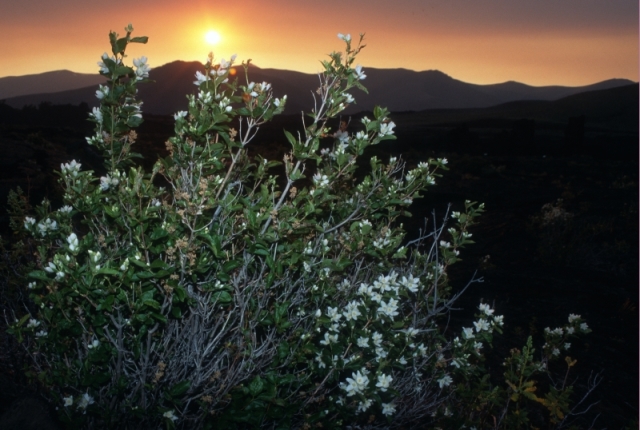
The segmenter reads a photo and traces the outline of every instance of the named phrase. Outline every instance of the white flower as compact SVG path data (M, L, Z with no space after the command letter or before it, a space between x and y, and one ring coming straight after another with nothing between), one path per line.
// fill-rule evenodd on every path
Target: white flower
M475 337L473 333L473 328L463 328L463 338L466 339L470 339Z
M504 316L502 315L497 315L499 316L494 316L492 323L493 325L502 326L503 326L504 322Z
M325 368L326 366L326 365L322 359L322 354L318 352L316 355L315 361L318 363L318 367L321 368Z
M382 123L380 126L379 136L382 137L388 135L393 135L394 133L393 129L395 126L395 122L391 121L387 123Z
M109 188L117 186L119 183L119 179L115 177L110 177L112 176L108 175L100 178L100 188L103 192L104 191L108 190Z
M560 350L557 348L553 348L552 353L553 356L558 356L560 354Z
M279 99L277 97L274 101L274 104L276 107L280 107L285 105L287 97L285 94L283 97Z
M324 339L325 340L320 341L320 344L326 345L330 345L332 343L337 343L338 341L338 334L332 335L328 333L330 332L325 332Z
M321 317L322 313L323 312L319 309L318 308L315 314L316 318L317 318Z
M367 387L369 383L368 376L359 371L352 373L352 378L346 378L347 386L343 383L340 384L340 388L341 388L347 392L347 396L353 396L351 395L362 393Z
M570 314L568 318L568 322L571 323L581 318L581 316L579 315L574 314Z
M349 135L348 132L341 130L337 130L333 135L333 137L337 139L342 143L347 143L349 139ZM345 150L341 151L344 152L344 151Z
M101 57L102 59L102 61L97 62L98 65L100 69L100 73L101 73L105 74L109 72L109 70L104 61L105 60L109 59L108 53L104 52Z
M343 35L342 33L338 33L337 37L342 40L346 42L350 42L351 38L351 35L349 34Z
M27 288L30 289L34 289L36 287L36 283L34 282L30 282L29 284L28 282Z
M410 274L408 278L404 276L400 282L400 284L404 286L410 291L413 293L417 293L419 286L420 288L420 282L419 278L414 278L412 274Z
M424 356L426 356L427 352L427 347L425 345L421 344L419 344L418 347L419 350L421 355Z
M390 317L394 317L394 316L398 315L397 308L398 301L392 298L390 298L387 304L383 301L380 302L380 306L378 309L378 313L381 313Z
M26 230L30 230L32 226L36 225L35 224L35 219L31 217L25 217L24 226Z
M570 348L571 344L572 343L565 343L564 346L565 349L568 350Z
M372 401L371 399L367 399L364 401L359 403L359 405L357 409L357 413L364 412L372 405Z
M344 93L342 94L345 98L344 102L348 104L350 104L354 102L355 101L354 97L350 94L348 93Z
M73 404L73 398L72 396L68 396L63 398L64 404L65 407L74 405Z
M262 92L269 91L271 88L271 84L263 81L261 84L257 84L259 85L259 91Z
M339 313L337 307L328 307L327 310L327 316L330 317L332 322L337 322L341 319L342 315Z
M485 330L489 330L490 327L486 319L481 319L476 322L473 323L477 332L479 332Z
M96 97L101 100L109 94L109 88L106 86L100 85L98 90L96 92Z
M194 84L198 86L207 81L208 79L207 75L202 74L200 71L196 71L196 81L193 82Z
M66 205L59 209L59 212L67 214L71 212L74 209L71 206L67 205Z
M388 416L389 416L395 413L396 409L395 405L392 403L382 403L382 411L383 415Z
M101 257L101 253L99 252L100 251L96 252L89 250L88 252L90 256L93 263L98 263Z
M380 346L378 346L375 348L375 352L377 356L377 359L380 360L386 358L388 355L388 351L387 351L383 348Z
M453 381L451 377L448 374L437 380L440 388L443 388L450 385Z
M136 80L141 80L149 77L149 71L151 70L147 62L147 56L143 56L138 59L133 60L134 65L137 69L136 70Z
M317 173L313 175L313 180L316 185L316 186L321 187L327 186L329 184L329 180L327 176L327 175Z
M78 239L75 233L71 233L71 234L67 239L68 245L69 243L69 248L72 252L78 249L79 244Z
M370 295L371 300L376 302L379 303L381 302L383 297L382 296L380 293L376 292L371 292Z
M481 303L478 307L478 309L484 313L485 315L490 316L494 313L494 310L490 308L491 307L487 304L485 304Z
M103 115L99 108L98 107L94 107L90 115L91 116L100 124L102 124L103 120Z
M202 102L204 104L209 104L213 101L211 93L207 91L201 91L198 93L198 97Z
M362 282L360 286L358 289L358 294L361 295L365 296L370 296L373 291L371 286L367 284L363 283Z
M580 324L580 328L582 331L586 331L589 330L587 323L582 323Z
M367 77L366 76L362 70L362 66L361 65L357 65L355 69L356 77L357 75L358 80L363 80Z
M27 328L34 328L39 326L40 324L40 322L34 319L29 319L29 321L27 325Z
M180 111L174 114L174 120L177 121L180 119L182 119L186 118L187 114L187 112L185 111Z
M307 272L311 272L311 267L308 262L303 262L303 266L305 271Z
M175 415L173 410L172 410L165 412L163 415L163 417L167 418L175 422L176 421L178 420L178 417Z
M58 270L57 269L56 265L52 262L48 262L48 265L44 267L44 270L49 273L53 273Z
M78 173L80 172L81 164L82 163L77 163L76 160L72 160L71 162L67 163L62 163L61 166L61 172L73 177L77 177Z
M367 337L359 337L357 340L357 345L362 348L364 348L368 347L369 338Z
M48 332L44 330L42 330L38 332L34 335L37 337L43 337L47 336Z
M87 393L84 393L81 397L79 402L78 403L78 407L84 409L85 409L90 405L94 403L94 398Z
M347 308L345 312L342 313L347 321L352 320L356 321L359 315L360 317L361 313L358 308L359 302L355 301L353 301L348 304L347 303Z
M382 334L381 334L376 331L372 335L372 337L374 345L379 346L381 346L382 342Z
M575 331L573 327L569 327L566 329L567 333L568 334L573 334Z
M38 223L37 227L42 236L46 236L47 231L57 230L57 222L48 218L42 222Z
M86 347L89 349L94 349L98 347L100 343L99 340L95 339Z
M381 374L378 376L378 380L376 384L376 387L380 388L381 391L386 392L389 387L391 382L392 382L393 378L391 375L387 375Z

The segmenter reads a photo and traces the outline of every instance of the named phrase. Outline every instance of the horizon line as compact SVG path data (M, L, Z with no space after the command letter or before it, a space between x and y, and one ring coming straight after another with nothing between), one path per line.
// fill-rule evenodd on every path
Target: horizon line
M621 77L614 77L586 84L577 85L565 84L558 84L534 85L519 81L513 80L509 80L500 82L486 83L479 83L460 80L441 70L437 69L431 69L419 70L403 67L390 68L369 66L363 66L364 69L383 70L405 70L416 73L433 72L438 72L454 80L462 82L466 84L482 86L498 85L509 83L515 83L524 85L535 88L554 87L579 88L614 80L625 80L637 85L640 81L635 81L632 79ZM100 76L99 72L92 73L80 72L68 69L58 69L22 75L10 75L0 76L0 80L6 78L19 78L32 76L36 76L48 73L63 72L68 72L87 76L92 75ZM314 73L291 69L286 69L271 67L262 67L252 62L248 66L266 70L277 70L300 73L307 75L315 75L319 73ZM184 60L176 59L155 67L151 67L151 71L174 63L198 63L204 65L201 61L195 60Z

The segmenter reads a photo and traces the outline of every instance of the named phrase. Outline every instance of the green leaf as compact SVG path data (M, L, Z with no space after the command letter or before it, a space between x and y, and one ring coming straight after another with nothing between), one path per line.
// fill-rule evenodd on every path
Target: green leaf
M295 146L297 142L296 138L289 132L286 130L284 130L284 133L287 139L292 146Z
M182 310L178 307L174 307L171 309L171 313L173 317L178 319L182 318Z
M41 271L33 271L29 273L28 277L31 279L35 279L40 280L47 281L50 279L49 278L46 273L47 272Z
M211 299L212 303L226 304L231 302L232 301L232 297L228 292L224 291L220 291L213 294Z
M117 52L114 52L114 54L118 54L124 52L126 48L128 42L128 38L126 37L118 39L117 40L115 46L115 47L117 50Z
M96 274L101 275L110 275L117 276L121 274L123 272L118 271L118 270L106 268L102 268L96 272Z
M264 386L264 381L259 377L261 376L256 376L249 385L249 391L251 395L256 396L262 391Z
M163 315L156 313L151 313L151 316L157 320L163 323L165 323L167 322L167 318Z
M131 38L129 42L132 43L139 43L146 44L148 41L148 37L146 36L139 36L141 37L137 37Z
M187 297L187 293L185 289L181 286L177 286L173 288L174 299L180 302L184 301Z
M241 266L243 264L239 261L235 260L231 260L223 264L222 269L224 272L228 273Z
M169 394L173 397L177 397L182 395L187 392L187 391L190 387L190 383L187 379L175 385L169 390Z
M152 268L161 269L165 269L165 270L170 268L165 262L159 259L157 259L153 261L150 266Z
M142 303L143 305L154 308L155 309L159 309L160 307L159 303L155 300L144 300Z
M117 74L119 76L128 76L135 73L133 69L131 67L125 66L117 66L115 70L115 74Z
M393 328L396 329L402 329L404 326L405 325L404 321L400 320L401 321L395 321L393 324Z
M144 279L148 279L156 277L155 276L155 274L151 272L147 271L141 271L133 274L132 279L132 280L136 281Z

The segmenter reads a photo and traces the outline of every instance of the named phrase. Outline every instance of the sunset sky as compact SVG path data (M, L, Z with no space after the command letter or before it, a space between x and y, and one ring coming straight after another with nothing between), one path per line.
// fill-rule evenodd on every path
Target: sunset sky
M63 69L87 73L98 73L96 63L103 52L108 50L108 31L113 30L123 34L123 29L130 21L135 28L134 35L150 37L148 45L136 45L129 53L131 57L147 56L153 68L175 60L204 60L210 50L218 58L237 53L239 59L251 58L257 66L312 72L320 71L319 60L331 51L343 48L336 33L366 34L366 47L358 61L365 67L390 68L401 67L416 70L436 69L465 82L485 84L514 80L532 85L585 85L612 78L625 78L638 81L638 0L284 0L223 2L215 0L109 0L0 0L0 27L3 31L0 77L25 75ZM209 29L218 31L222 40L215 46L208 45L204 36Z

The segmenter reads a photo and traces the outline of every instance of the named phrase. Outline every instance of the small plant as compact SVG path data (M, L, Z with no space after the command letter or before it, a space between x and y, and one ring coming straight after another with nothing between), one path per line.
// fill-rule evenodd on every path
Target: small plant
M96 132L86 140L103 154L106 173L100 177L75 160L62 164L59 172L65 203L58 209L44 203L22 222L35 243L37 262L26 283L32 305L10 329L31 354L30 375L41 384L70 428L307 428L316 427L377 428L443 425L450 422L480 428L507 428L528 423L523 399L533 400L549 409L549 424L562 424L567 416L570 386L551 387L548 395L539 398L532 375L547 372L546 363L567 348L566 336L588 331L576 316L562 331L549 331L542 361L535 361L531 338L522 351L514 350L505 363L506 388L497 388L482 371L483 351L504 322L487 304L480 304L476 322L451 341L445 336L442 322L461 291L455 292L448 282L447 269L459 260L460 249L472 242L469 230L484 206L466 201L463 211L446 213L441 224L409 241L398 220L447 168L447 159L432 159L409 166L403 159L369 159L370 172L356 176L357 162L368 147L396 137L386 109L378 107L358 124L338 126L339 113L355 101L352 90L364 90L365 71L354 63L363 43L340 33L346 49L324 60L312 111L303 116L304 133L283 132L292 149L279 161L248 157L247 150L263 124L283 112L287 97L274 98L270 83L250 81L246 62L243 79L231 80L235 59L215 61L210 53L202 72L196 73L196 93L188 96L188 110L175 113L175 135L166 142L169 155L147 172L135 164L136 128L143 120L136 87L148 80L149 66L144 56L127 65L125 52L129 43L147 43L147 37L133 37L130 24L124 37L110 32L111 55L103 54L99 72L109 80L95 92L101 104L90 113ZM283 177L272 174L275 166L283 167Z

